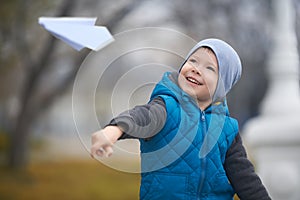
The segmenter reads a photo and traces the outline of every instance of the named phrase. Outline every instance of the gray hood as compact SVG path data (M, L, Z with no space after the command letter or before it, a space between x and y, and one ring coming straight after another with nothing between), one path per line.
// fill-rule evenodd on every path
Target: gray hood
M196 44L189 53L186 58L184 64L188 59L195 51L201 47L208 47L212 49L216 56L218 62L219 70L219 78L217 88L213 96L213 102L221 100L226 97L226 95L230 90L237 82L240 78L242 73L242 67L240 59L237 53L230 45L223 41L218 39L205 39Z

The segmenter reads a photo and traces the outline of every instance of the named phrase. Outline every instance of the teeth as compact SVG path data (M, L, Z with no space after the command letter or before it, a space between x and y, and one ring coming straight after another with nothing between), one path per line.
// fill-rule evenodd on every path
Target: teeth
M196 80L192 78L188 77L187 80L195 84L200 85L200 83Z

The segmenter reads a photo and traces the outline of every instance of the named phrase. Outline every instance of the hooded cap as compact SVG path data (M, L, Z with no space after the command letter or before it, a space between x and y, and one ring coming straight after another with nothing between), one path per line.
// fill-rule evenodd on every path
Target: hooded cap
M184 64L188 59L195 51L201 47L209 47L213 51L216 56L218 64L219 70L219 75L218 84L215 92L213 96L213 102L218 101L223 99L230 90L237 82L240 78L242 73L242 67L240 59L237 53L230 45L223 41L218 39L205 39L196 44L189 53L186 58ZM180 71L183 65L182 65L179 71Z

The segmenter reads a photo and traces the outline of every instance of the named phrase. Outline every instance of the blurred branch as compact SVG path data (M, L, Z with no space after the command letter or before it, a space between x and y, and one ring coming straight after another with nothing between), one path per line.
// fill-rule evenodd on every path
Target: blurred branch
M14 40L16 48L16 51L18 55L25 65L26 69L32 62L32 59L30 53L30 49L28 43L26 39L26 25L28 9L28 0L18 0L18 6L16 11L17 15L14 29L15 30L15 40Z
M46 40L42 50L40 56L38 56L38 60L34 62L32 61L25 63L25 66L28 70L28 82L25 86L25 88L23 91L23 100L28 99L26 96L30 95L31 91L34 89L34 85L36 85L36 83L40 74L49 67L49 61L56 45L57 41L53 36L49 35L47 40ZM58 12L57 16L60 16L69 15L75 6L76 1L72 0L67 0L62 3L62 4ZM29 52L29 48L27 51ZM25 48L24 51L26 50Z
M49 107L57 96L59 96L64 93L69 89L71 84L72 84L81 65L81 64L86 57L90 52L90 51L85 49L85 50L81 52L79 56L75 59L74 66L71 71L65 78L59 86L58 86L54 89L43 96L39 106L40 109L45 109ZM113 17L108 19L106 22L106 26L107 26L109 30L114 30L123 18L127 15L143 2L143 1L139 0L135 0L130 3L125 5L119 9L114 13Z
M31 97L32 97L39 78L43 71L44 71L49 67L50 63L49 61L54 50L56 45L57 41L53 36L49 36L44 45L42 46L44 47L41 51L41 53L39 57L38 55L38 60L34 62L31 59L29 60L25 58L25 61L24 66L27 70L27 74L26 79L24 82L22 92L20 98L21 106L20 114L20 118L22 118L22 115L26 115L26 108L31 107L29 106L28 105ZM62 3L57 15L60 16L69 15L75 6L76 1L72 0L67 0ZM27 50L27 46L25 43L27 42L22 42L23 51L27 52L29 55L29 47Z
M123 18L144 2L144 0L134 0L129 3L118 9L120 10L116 11L112 17L113 18L108 19L105 23L109 30L113 30L120 22Z
M26 155L28 151L28 141L29 129L32 123L40 113L53 103L55 98L66 92L75 79L77 72L83 61L90 51L86 50L82 51L79 56L75 60L72 70L59 85L47 93L42 97L37 97L40 96L35 94L39 79L43 73L50 64L50 58L55 49L56 44L58 40L51 36L49 36L36 62L32 61L29 56L25 59L26 71L27 75L25 80L20 98L21 107L16 124L15 129L12 134L10 158L10 166L16 169L21 168L26 165L27 161ZM143 1L134 0L120 8L107 22L106 25L111 30L115 29L121 20L127 15L138 5ZM62 4L57 16L69 15L75 4L75 0L66 0ZM23 51L26 51L27 47L26 41L24 41L20 47ZM23 14L27 14L25 10ZM26 2L26 0L22 2Z
M72 69L60 84L55 88L48 92L43 96L41 98L39 102L37 110L41 111L41 112L49 107L53 103L56 98L63 94L68 90L75 79L75 78L80 67L82 62L83 62L86 57L90 52L90 50L86 49L84 49L76 59L75 57L75 60L73 64L74 67ZM35 113L38 114L40 113Z
M30 51L27 43L26 38L22 37L22 32L25 30L24 19L18 18L16 24L19 24L22 30L17 36L20 40L17 49L19 49L19 54L22 55L24 52L24 56L19 57L24 58L20 61L23 62L26 69L27 77L26 75L21 92L20 97L20 109L18 112L18 116L15 123L14 130L12 130L11 147L9 154L9 164L13 169L22 168L28 162L26 157L28 150L28 139L29 129L34 118L38 112L37 107L32 103L31 99L34 95L35 89L37 85L38 80L43 71L49 66L49 61L54 50L56 42L52 36L47 40L45 45L40 56L38 56L38 60L34 62L30 57ZM62 3L57 16L69 15L74 7L76 1L72 0L67 0ZM20 0L21 10L24 3L26 7L27 0ZM25 8L22 12L21 16L25 17L28 12ZM19 27L16 27L17 32Z

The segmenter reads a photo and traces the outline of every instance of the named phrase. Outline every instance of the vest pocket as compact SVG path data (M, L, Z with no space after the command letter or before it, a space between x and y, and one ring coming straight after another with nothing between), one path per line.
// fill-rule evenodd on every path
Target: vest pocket
M230 182L229 181L225 173L219 173L221 174L217 174L216 178L213 184L215 192L218 193L224 193L222 192L229 193L233 193L233 189Z
M152 173L147 175L142 178L142 183L141 187L140 196L142 200L170 199L174 200L179 199L188 199L188 176L185 174L178 174L162 173L154 172Z

